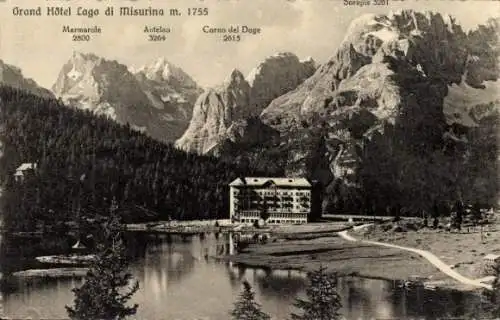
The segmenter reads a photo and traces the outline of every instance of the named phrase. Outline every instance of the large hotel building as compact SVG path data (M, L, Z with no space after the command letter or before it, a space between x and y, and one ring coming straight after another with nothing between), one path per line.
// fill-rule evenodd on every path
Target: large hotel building
M312 185L306 178L277 178L255 177L247 177L245 178L238 178L230 183L230 220L243 223L252 223L264 217L269 224L294 224L307 223L309 215L311 214L312 198Z

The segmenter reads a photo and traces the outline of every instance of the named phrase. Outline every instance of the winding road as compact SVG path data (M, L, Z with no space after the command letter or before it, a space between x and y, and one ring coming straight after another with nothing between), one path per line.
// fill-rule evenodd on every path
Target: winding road
M348 231L337 232L339 236L346 240L354 242L358 242L380 246L398 249L415 253L424 258L436 267L441 271L450 277L464 284L487 289L492 290L492 285L483 283L480 280L482 279L471 279L464 276L460 274L454 270L448 265L433 254L431 252L414 248L401 246L380 242L371 241L365 240L359 240L353 237L346 232ZM364 224L366 225L357 226L353 227L353 230L358 230L366 227L372 224Z

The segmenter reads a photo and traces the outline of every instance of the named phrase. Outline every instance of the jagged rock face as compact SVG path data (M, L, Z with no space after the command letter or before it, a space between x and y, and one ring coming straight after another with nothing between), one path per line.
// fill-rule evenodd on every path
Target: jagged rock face
M152 81L159 82L163 82L169 84L173 89L177 89L178 91L182 91L182 89L199 89L197 83L185 72L180 68L170 63L164 58L160 58L147 65L140 68L133 73L142 74L148 79Z
M224 137L225 139L209 150L207 154L219 157L223 155L233 155L250 148L271 144L276 140L279 139L279 132L268 126L263 124L257 116L249 118L233 121L225 133Z
M312 77L296 90L283 97L276 99L263 112L261 117L264 122L282 130L286 131L295 126L300 126L303 120L307 120L309 116L325 106L325 100L330 98L335 92L342 81L351 77L362 67L373 62L381 62L385 56L392 56L398 60L406 62L416 67L429 77L445 78L448 83L460 82L467 55L463 46L466 36L459 26L450 18L446 20L439 14L427 13L416 13L412 11L402 11L388 15L365 15L353 21L337 53L325 64L320 67ZM382 80L383 77L375 77Z
M500 19L489 19L485 25L481 25L475 30L469 31L467 42L468 58L465 65L465 71L459 84L453 84L448 86L448 92L444 100L444 111L446 118L447 124L458 124L467 127L477 127L481 119L490 116L496 112L495 108L491 108L491 106L498 104L500 89L500 81L497 81L500 74L500 64L498 63L500 55L499 37L500 27Z
M140 84L142 89L146 94L154 107L163 111L165 115L170 121L178 124L177 133L183 133L187 127L192 116L193 106L197 98L203 91L191 77L180 68L170 63L165 58L161 58L137 70L135 75Z
M215 89L210 89L203 93L198 99L195 104L191 121L189 127L180 139L175 144L182 149L193 151L204 154L217 147L220 142L226 139L226 134L233 121L247 118L252 116L253 111L249 108L250 102L250 87L248 83L241 72L234 69L224 85Z
M265 108L273 99L282 95L294 89L307 78L315 72L315 63L310 57L300 62L297 56L291 53L280 53L273 56L269 57L250 72L247 79L251 88L251 103L257 110Z
M224 84L218 88L208 90L199 97L195 105L192 119L188 128L184 134L176 143L179 148L204 154L208 153L219 154L218 150L227 149L224 145L226 141L233 146L238 136L244 144L252 144L249 140L260 141L262 137L260 133L255 135L255 128L262 128L267 127L254 121L248 123L244 120L257 116L273 99L295 88L315 71L315 63L311 58L301 61L294 55L290 53L282 53L268 58L251 71L246 79L239 70L234 70ZM245 123L244 135L234 135L234 128L240 128L236 131L242 131L241 123ZM274 133L274 130L265 132Z
M491 115L495 113L494 94L497 90L498 64L498 23L494 20L467 35L452 18L429 12L420 13L408 10L384 15L366 15L354 20L336 54L297 89L275 99L260 115L263 122L281 132L281 149L288 174L304 174L321 179L336 196L343 193L346 198L358 198L350 204L352 209L359 209L359 203L366 195L355 192L368 185L407 203L415 203L414 199L409 198L412 188L420 190L417 180L436 185L436 197L455 196L442 190L450 187L443 186L444 180L457 178L439 176L454 160L448 153L464 154L456 141L460 140L450 126L457 124L468 127L478 126L478 117L490 120L481 122L492 124ZM315 133L317 142L301 144L304 130ZM328 168L329 174L315 175L310 166L311 162L321 164L321 168ZM381 203L388 203L393 200L380 198L369 200ZM435 198L422 198L420 203L431 203ZM481 151L492 149L491 143ZM476 137L482 131L474 129ZM470 160L461 157L462 164ZM423 158L416 162L419 153ZM421 166L430 168L423 172Z
M115 61L109 61L91 54L74 53L70 60L64 65L54 86L53 90L57 96L62 98L65 103L81 109L89 110L99 115L103 115L121 123L129 123L133 129L145 132L157 139L164 141L172 141L179 137L187 126L191 113L192 104L196 95L200 91L189 77L181 72L178 68L173 67L175 71L167 72L169 66L166 61L139 69L135 75L130 72L126 66ZM175 90L182 87L182 80L186 80L187 94ZM174 77L181 75L179 79Z
M27 79L23 76L22 72L19 68L12 65L7 64L0 60L0 85L4 85L9 86L16 88L25 90L42 97L53 98L54 96L50 91L46 89L39 86L36 82L31 79Z
M148 100L144 93L140 90L134 76L128 70L126 66L114 61L108 61L92 54L86 54L74 53L73 57L64 65L56 82L53 87L53 91L67 103L80 108L90 110L98 114L102 114L121 122L129 122L134 119L131 124L144 127L146 119L141 119L140 114L137 112L139 108L134 106L148 105ZM139 116L139 119L135 119L134 116Z
M295 127L300 127L301 123L301 109L317 104L320 104L332 94L341 79L347 78L353 74L363 65L370 61L369 59L357 53L350 44L342 44L344 49L340 50L329 62L319 67L312 77L308 79L300 86L297 89L279 97L271 102L269 106L262 112L261 117L264 123L268 124L282 131L286 131L290 128Z

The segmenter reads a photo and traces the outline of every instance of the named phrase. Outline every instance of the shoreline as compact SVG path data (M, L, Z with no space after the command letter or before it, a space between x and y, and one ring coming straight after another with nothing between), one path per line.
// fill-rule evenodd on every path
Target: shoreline
M388 282L396 282L402 287L421 287L425 290L440 291L449 291L481 295L483 291L479 288L470 286L463 286L459 284L455 284L444 281L435 282L431 281L424 281L420 282L407 279L401 279L368 273L363 273L343 271L340 272L330 271L336 274L339 278L352 277L363 279L378 280ZM260 265L256 265L234 262L237 265L254 269L268 269L268 267ZM303 267L305 268L284 269L287 270L302 272L314 271L314 268Z
M349 242L337 236L335 237L324 237L307 240L285 240L264 244L253 244L238 254L218 257L220 259L251 268L274 269L295 270L305 272L316 269L320 266L326 267L328 271L336 273L340 276L352 276L390 281L397 281L406 284L420 285L429 290L452 290L478 293L483 292L482 288L464 284L453 279L421 257L413 253L391 248L386 248L359 242Z
M407 279L399 279L367 273L366 274L357 272L340 271L340 272L329 270L330 272L334 273L339 277L353 277L365 279L386 281L389 282L395 282L399 283L403 286L410 286L419 285L418 281L410 281ZM457 291L467 293L480 293L480 289L469 287L464 287L462 288L458 286L448 285L439 286L433 285L433 283L429 281L425 282L420 283L425 289L430 290L438 290ZM270 269L268 266L264 265L247 263L243 262L231 261L238 266L255 269ZM308 266L300 268L301 267L286 269L283 270L290 270L307 273L316 269ZM228 261L229 259L223 256L222 260ZM272 269L270 270L281 270L283 269Z
M412 275L406 278L404 277L400 277L390 276L390 271L382 275L377 273L342 270L337 270L327 267L328 272L336 273L338 277L353 277L377 280L398 282L405 286L419 286L419 285L428 290L440 290L455 291L469 293L481 294L483 289L476 287L463 285L455 282L442 279L434 281L431 280L421 281L412 280ZM313 271L317 268L311 265L299 266L276 266L271 263L259 262L246 258L224 257L215 257L219 260L229 261L243 267L254 269L287 270L303 272Z
M463 234L445 233L441 230L422 229L418 231L392 232L380 231L383 225L374 225L368 229L357 229L353 223L335 222L312 223L301 225L272 225L261 228L234 225L218 220L219 225L214 227L215 220L210 221L163 221L145 224L125 225L127 232L146 232L179 234L188 236L208 232L241 232L255 235L263 233L267 235L265 243L252 240L244 245L237 254L211 257L251 268L282 270L296 270L304 272L310 271L322 266L341 276L351 276L422 285L429 289L457 290L464 292L482 292L482 288L458 281L448 275L417 253L389 247L398 245L422 250L427 250L460 274L476 280L484 278L474 273L470 266L477 267L480 262L479 258L498 244L496 235L500 232L489 230L491 242L487 247L485 240L481 243L484 247L481 251L475 247L468 254L462 249L470 243L460 243L456 241L468 241L474 234ZM350 241L339 235L346 230L359 241ZM369 243L375 239L390 246L384 247ZM474 265L465 263L473 258L477 261ZM446 245L439 247L446 240Z
M288 236L293 237L306 236L310 234L317 235L321 234L330 235L337 232L349 229L354 225L361 224L360 222L349 225L346 221L328 222L315 222L306 224L294 225L268 225L264 227L255 227L251 224L244 224L232 223L227 219L221 219L217 220L197 220L175 221L162 221L122 224L123 231L128 232L139 232L162 233L179 234L192 235L202 233L232 232L237 233L269 233L277 236L284 237ZM51 228L42 230L24 231L9 230L0 228L0 233L7 234L16 237L40 237L56 232ZM68 230L78 230L73 227Z
M15 278L22 279L51 279L74 278L84 278L88 272L89 268L79 267L75 267L71 268L67 267L65 268L61 268L39 269L30 269L14 272L11 276Z

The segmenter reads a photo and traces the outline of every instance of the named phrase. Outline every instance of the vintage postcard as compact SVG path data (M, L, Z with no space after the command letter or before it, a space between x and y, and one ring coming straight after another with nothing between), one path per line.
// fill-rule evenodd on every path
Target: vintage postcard
M500 99L500 1L404 0L0 0L0 319L95 320L263 320L500 319L500 217L498 152Z

